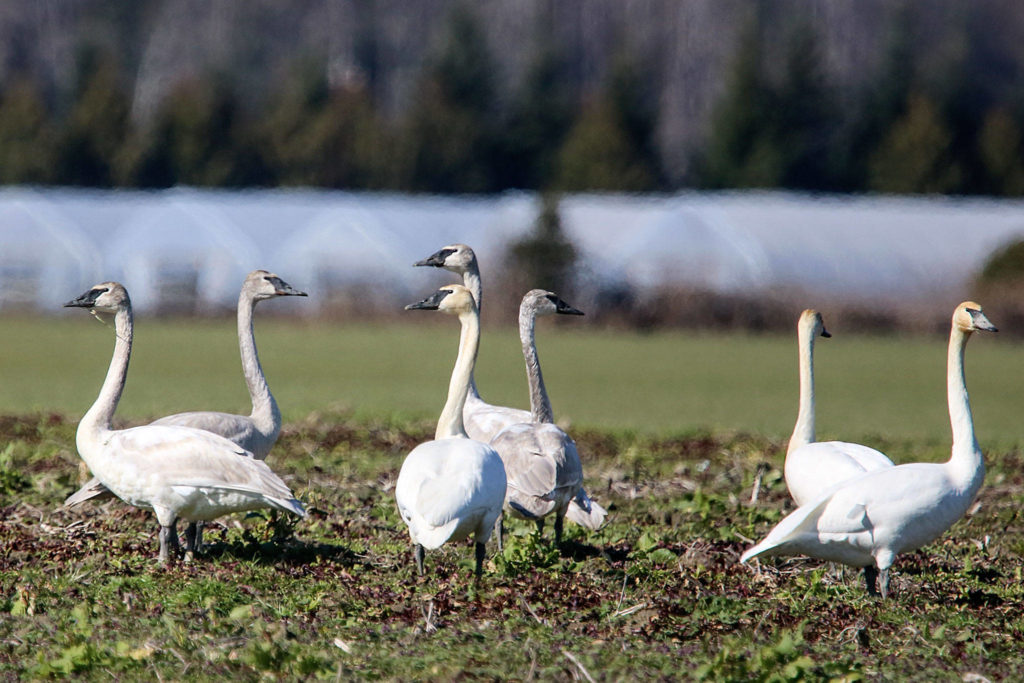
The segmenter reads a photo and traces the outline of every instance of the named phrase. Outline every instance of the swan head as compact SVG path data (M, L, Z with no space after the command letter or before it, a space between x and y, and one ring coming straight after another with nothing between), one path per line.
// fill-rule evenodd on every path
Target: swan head
M468 245L456 243L444 247L425 259L416 262L414 266L430 266L447 269L460 275L472 270L476 265L476 257L474 252Z
M570 315L584 315L583 312L571 306L552 292L541 289L534 289L527 293L523 298L520 309L521 313L532 311L537 315L565 314Z
M476 311L476 304L471 292L465 287L459 284L453 284L441 287L431 296L419 302L405 306L405 310L436 310L451 314L459 315Z
M114 314L121 310L130 309L131 305L128 294L124 286L116 282L104 282L94 286L78 297L62 305L66 307L77 307L89 309L96 312Z
M798 329L801 333L808 334L810 338L818 336L830 339L831 335L827 330L824 325L823 319L820 313L813 309L805 309L801 315L798 324Z
M990 322L983 312L980 305L972 301L967 301L960 304L954 312L952 322L954 327L966 333L970 333L976 331L987 331L996 332L997 328Z
M255 270L248 274L243 285L243 291L247 293L256 301L268 299L279 296L308 296L305 292L296 289L275 274L264 270Z

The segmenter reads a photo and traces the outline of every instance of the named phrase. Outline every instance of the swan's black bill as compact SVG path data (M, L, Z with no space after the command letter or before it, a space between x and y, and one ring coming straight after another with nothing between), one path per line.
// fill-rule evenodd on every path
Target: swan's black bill
M557 314L578 315L586 315L582 311L573 307L565 302L565 301L554 295L548 295L547 298L555 305Z
M450 255L454 254L456 250L452 248L445 248L436 252L430 256L414 263L414 266L424 266L443 267L445 261Z
M91 289L75 299L67 302L63 304L63 307L75 307L92 308L95 304L97 298L110 289L107 288L98 288L94 289Z
M275 294L279 296L309 296L304 292L296 289L278 277L270 276L263 278L275 287Z
M832 337L831 333L829 333L823 326L820 336L826 338L830 338Z
M423 310L437 310L439 307L441 302L447 295L451 293L451 290L442 289L437 291L431 296L419 302L405 306L405 310L414 310L418 309Z
M988 319L982 311L975 309L967 308L966 310L971 317L973 325L977 330L986 331L997 332L998 330Z

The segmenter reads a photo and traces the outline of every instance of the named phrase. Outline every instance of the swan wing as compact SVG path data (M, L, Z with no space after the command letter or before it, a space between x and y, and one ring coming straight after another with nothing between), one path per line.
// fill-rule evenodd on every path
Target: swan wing
M161 418L149 424L160 426L178 426L198 429L220 435L247 450L251 451L258 459L263 459L267 454L254 451L259 442L258 433L254 421L248 416L206 411L198 411L175 414Z
M868 472L892 467L893 463L878 451L856 444L835 441L808 443L787 454L784 467L785 479L791 495L798 505L808 504L844 482L852 480Z
M255 459L252 454L221 436L201 430L183 427L149 425L112 433L106 445L112 464L105 484L117 494L121 490L136 492L141 489L181 488L245 492L264 496L270 500L286 501L286 508L301 514L293 502L294 498L288 486L261 461Z
M473 400L467 399L463 412L464 427L468 436L472 439L488 443L500 432L511 425L531 422L532 417L529 411L507 407L490 405L479 399Z

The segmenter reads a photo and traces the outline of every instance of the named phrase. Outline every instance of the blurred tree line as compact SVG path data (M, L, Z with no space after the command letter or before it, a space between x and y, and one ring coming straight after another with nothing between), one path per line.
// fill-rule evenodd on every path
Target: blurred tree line
M909 12L891 22L883 64L859 92L840 92L826 77L824 43L810 21L792 20L782 44L765 40L767 2L750 11L702 142L682 151L691 161L684 179L670 181L662 160L672 151L658 135L658 95L643 59L623 40L599 89L576 98L563 85L573 68L554 37L538 30L533 45L522 45L527 63L516 87L499 91L493 54L473 4L454 4L443 35L413 81L409 106L391 115L374 97L372 49L361 63L339 71L326 59L302 58L253 105L229 73L198 73L179 80L145 121L133 117L126 66L101 48L80 49L72 88L55 92L14 69L0 84L0 183L156 188L180 184L222 187L294 185L446 193L488 193L516 187L546 191L670 191L682 186L705 188L784 188L815 191L984 194L1012 196L1024 195L1024 86L986 41L984 17L967 12L961 43L941 62L919 60ZM993 82L1000 72L1008 85Z

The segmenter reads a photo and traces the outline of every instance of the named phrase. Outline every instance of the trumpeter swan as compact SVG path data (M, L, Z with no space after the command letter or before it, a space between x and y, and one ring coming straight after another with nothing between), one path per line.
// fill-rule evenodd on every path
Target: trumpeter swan
M506 488L506 475L501 459L492 447L467 436L463 420L463 411L478 350L480 334L478 309L470 291L461 285L449 285L438 290L432 297L406 307L410 309L439 310L459 317L461 330L458 354L450 381L447 399L437 424L435 439L416 446L404 460L395 487L396 500L401 515L408 527L419 574L423 574L424 548L434 549L451 540L456 541L474 535L477 577L481 576L486 543L502 507Z
M876 594L875 580L880 577L882 597L888 594L888 570L898 554L916 549L936 539L966 513L983 481L985 471L983 457L975 436L964 372L964 352L967 341L974 330L997 331L976 303L966 302L959 305L953 314L947 361L947 396L953 439L950 459L943 463L911 463L878 470L837 485L833 491L799 508L786 517L760 542L742 555L741 563L762 555L805 555L864 568L868 592Z
M535 521L542 532L545 517L553 513L556 545L561 543L564 517L571 502L578 499L587 508L586 526L597 529L606 514L603 509L588 498L583 490L583 471L574 441L561 429L554 424L553 413L542 375L535 339L536 318L540 315L564 314L583 315L581 311L570 306L553 293L538 288L526 293L521 303L519 315L519 329L530 390L531 422L510 425L497 434L490 443L504 461L508 484L505 504L514 516ZM499 549L501 545L502 528L499 520Z
M97 399L79 423L75 440L79 454L102 484L128 504L154 510L160 525L160 561L169 562L178 545L176 523L179 518L194 521L210 520L228 513L270 507L305 516L304 508L284 483L266 464L224 437L199 429L177 426L147 425L124 430L112 430L111 421L124 388L131 353L133 333L133 315L128 293L120 283L106 282L95 286L64 306L87 308L94 312L113 314L116 340L111 363Z
M151 423L155 425L172 425L198 428L223 436L250 452L258 459L265 459L279 436L281 425L281 414L267 382L259 360L254 337L253 320L254 307L258 302L280 296L308 296L284 281L277 275L264 270L255 270L247 275L240 292L237 308L237 329L242 366L252 404L252 412L249 416L212 412L187 412L161 418ZM90 500L106 498L113 495L94 477L64 501L65 508L75 506Z
M469 437L489 443L501 430L514 424L529 423L532 419L530 411L489 404L482 400L471 375L469 392L464 411L465 428ZM445 269L462 276L464 286L470 290L479 309L482 305L482 286L477 258L473 250L465 244L453 244L444 247L425 259L416 262L414 266L430 266ZM603 523L606 513L603 508L593 502L581 488L576 498L570 502L566 515L573 522L590 529L597 529Z
M528 422L532 419L529 411L508 407L491 405L482 400L475 384L475 378L470 376L470 387L464 410L465 429L469 437L487 443L500 431L509 425ZM431 266L448 270L462 276L464 286L470 290L476 303L478 310L482 310L482 287L477 258L473 250L465 244L455 244L444 247L425 259L416 262L414 266Z
M801 314L798 325L799 375L799 405L798 416L788 445L784 468L785 480L791 495L797 505L803 505L816 499L837 484L867 472L894 466L892 461L879 451L862 445L837 441L815 442L815 401L813 355L816 336L831 337L825 328L820 313L809 308Z

